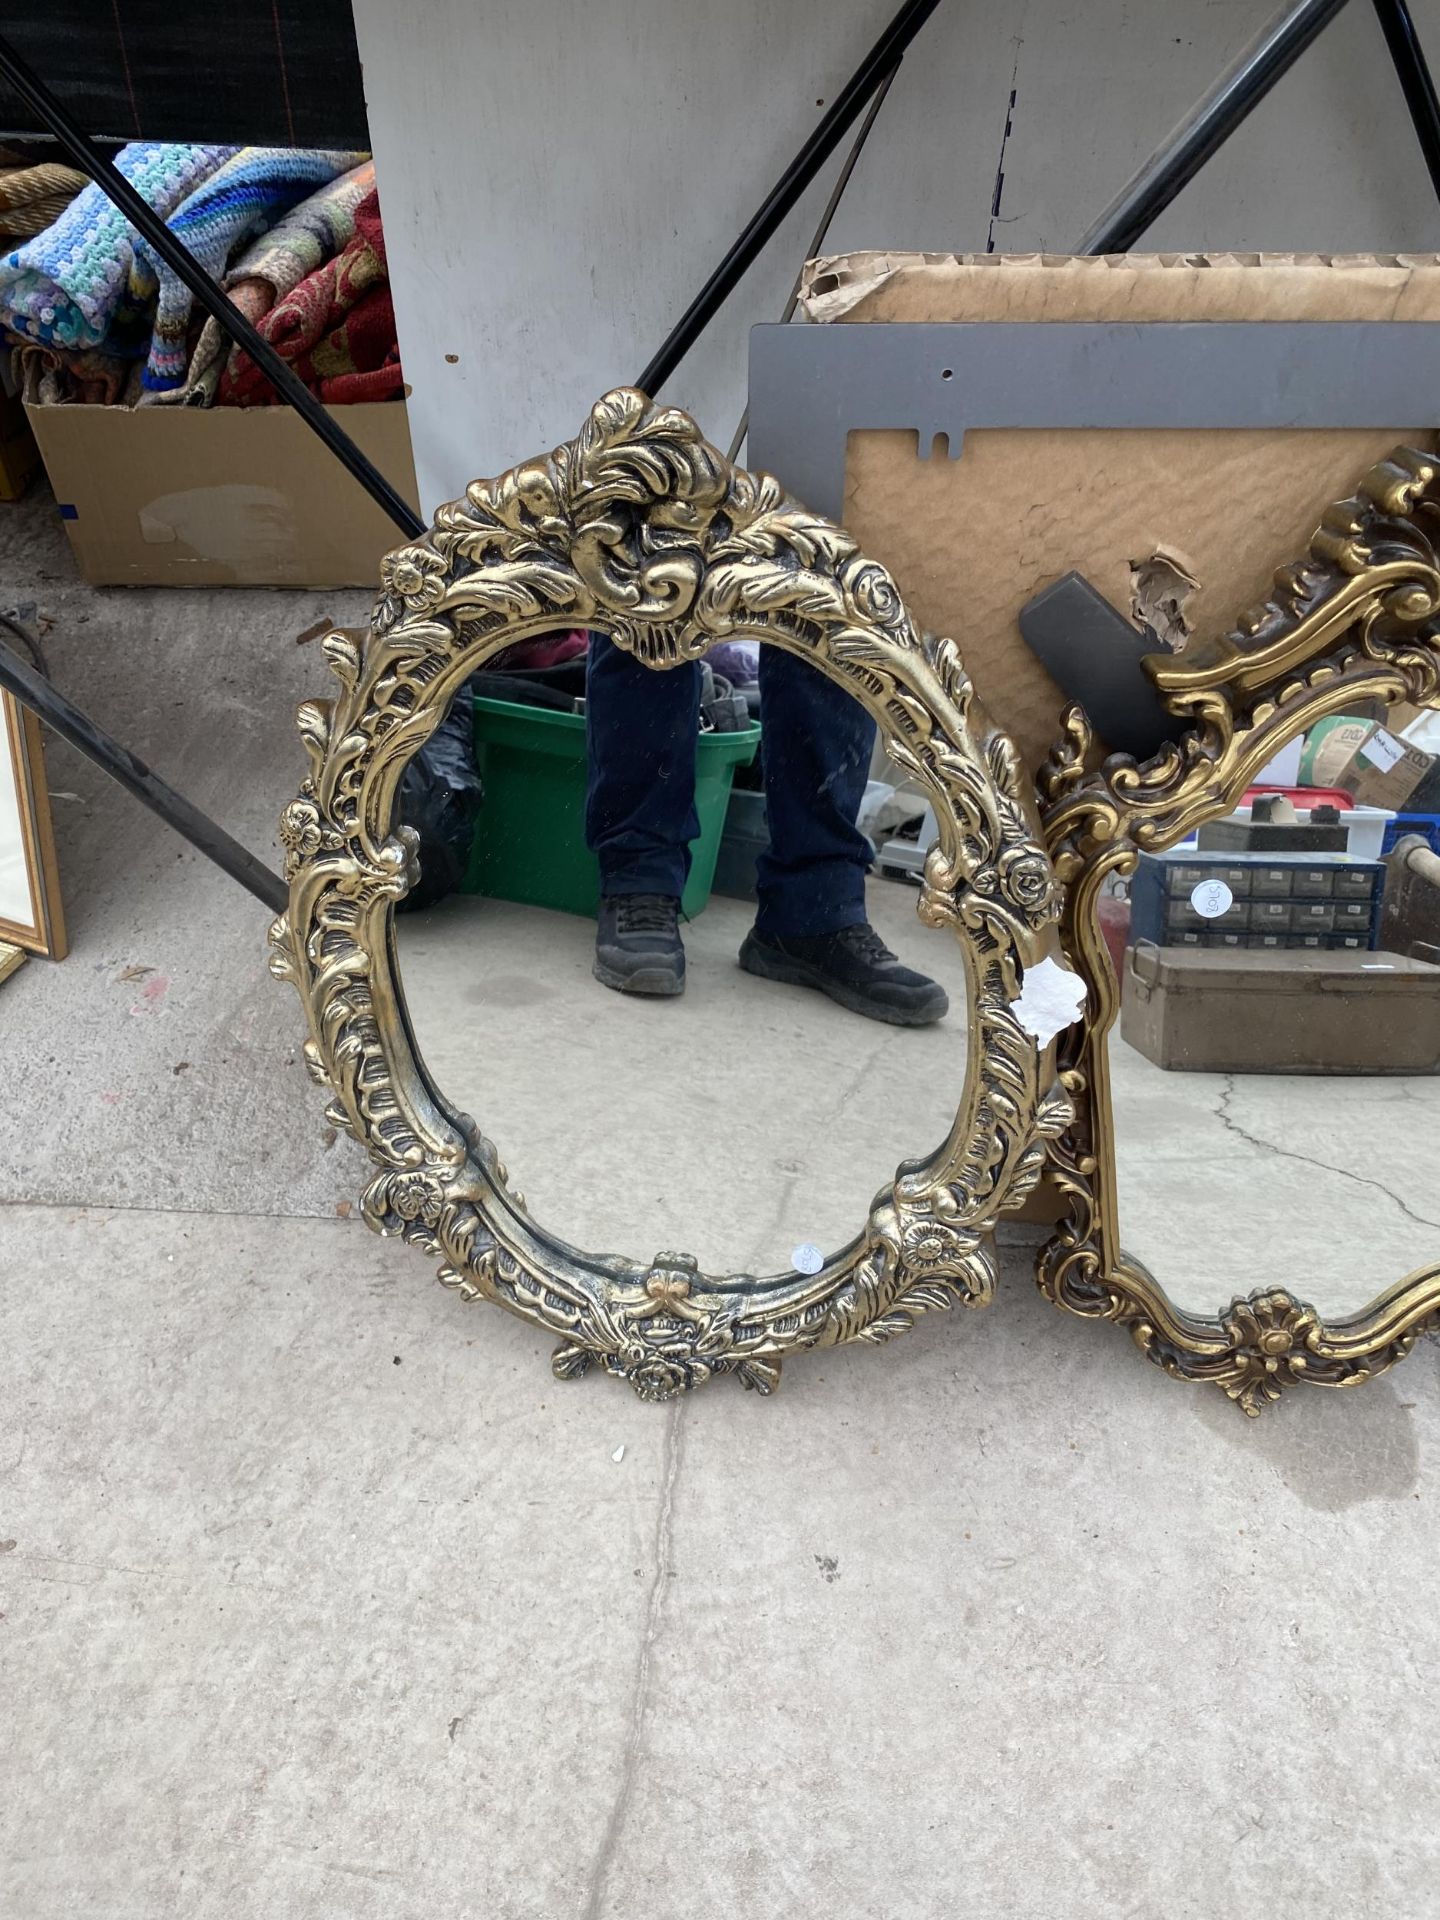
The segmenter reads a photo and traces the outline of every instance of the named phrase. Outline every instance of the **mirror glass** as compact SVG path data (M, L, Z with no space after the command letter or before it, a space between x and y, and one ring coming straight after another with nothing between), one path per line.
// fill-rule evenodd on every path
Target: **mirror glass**
M1383 1292L1420 1268L1440 1263L1440 855L1440 814L1350 803L1350 796L1302 791L1262 796L1160 856L1142 855L1125 902L1113 895L1103 903L1102 925L1123 982L1120 1018L1110 1037L1120 1244L1152 1272L1175 1304L1195 1316L1219 1316L1236 1296L1282 1287L1332 1321L1361 1313Z
M862 1228L871 1202L902 1160L926 1157L950 1130L964 1082L967 1012L962 950L952 933L924 927L917 914L919 868L935 830L923 796L896 785L864 709L807 663L748 643L719 648L703 665L651 670L606 642L575 634L511 649L469 683L480 791L457 867L411 768L399 812L421 835L421 884L395 919L399 973L419 1052L448 1103L478 1120L538 1224L576 1247L648 1260L664 1250L692 1253L708 1273L783 1273L839 1251ZM603 969L645 991L619 991L595 977L602 890L628 904L608 918ZM804 983L820 973L869 1006L915 1023L871 1017ZM665 904L679 892L685 982L678 993ZM908 971L905 979L854 931L835 946L836 930L863 920Z
M31 868L23 826L23 799L21 790L20 755L23 747L18 706L8 694L0 694L0 925L31 929L37 918L33 905Z

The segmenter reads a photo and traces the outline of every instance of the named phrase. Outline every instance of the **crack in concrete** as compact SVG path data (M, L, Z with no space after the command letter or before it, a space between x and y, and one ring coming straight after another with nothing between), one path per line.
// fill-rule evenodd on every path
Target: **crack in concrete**
M761 1261L784 1222L802 1172L798 1170L786 1176L771 1222L757 1237L746 1256L746 1272ZM826 1120L838 1117L847 1102L861 1087L893 1040L894 1029L887 1029L848 1082L839 1092L827 1112ZM823 1130L824 1121L816 1131Z
M887 1028L834 1100L829 1118L838 1118L848 1101L861 1087L870 1075L876 1064L891 1046L895 1030Z
M747 1273L760 1262L783 1224L800 1175L796 1172L787 1174L771 1221L757 1238L746 1255L745 1268Z
M1234 1074L1223 1074L1224 1088L1215 1110L1215 1116L1228 1131L1251 1146L1274 1155L1294 1160L1379 1192L1389 1199L1406 1218L1415 1223L1440 1230L1440 1222L1417 1213L1397 1194L1382 1182L1293 1149L1282 1147L1249 1133L1230 1113L1229 1108L1236 1091Z
M683 1416L685 1403L681 1397L671 1407L666 1426L653 1549L654 1566L646 1598L645 1616L635 1665L629 1725L616 1794L591 1869L589 1890L580 1920L599 1920L608 1881L628 1820L638 1776L645 1726L649 1711L654 1650L663 1624L673 1529L674 1495L683 1460Z
M258 1209L254 1207L182 1207L159 1201L152 1202L52 1199L19 1195L0 1195L0 1208L18 1213L27 1210L90 1216L93 1224L104 1225L108 1216L133 1214L202 1220L214 1218L254 1221L258 1223L289 1221L340 1228L346 1225L345 1220L327 1212ZM355 1143L347 1142L352 1151Z
M1389 1090L1411 1104L1421 1105L1427 1113L1433 1115L1435 1108L1435 1095L1429 1087L1423 1095L1403 1081L1397 1081Z

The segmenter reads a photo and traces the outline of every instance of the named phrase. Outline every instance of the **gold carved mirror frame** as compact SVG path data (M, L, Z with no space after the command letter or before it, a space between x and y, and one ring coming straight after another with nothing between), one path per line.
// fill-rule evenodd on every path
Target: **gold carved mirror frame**
M1040 1178L1047 1142L1070 1112L1046 1050L1025 1030L1014 1008L1028 968L1055 952L1059 894L1041 838L1032 789L1013 744L987 721L952 641L920 634L889 577L842 530L793 503L774 480L733 468L684 414L622 389L598 402L578 438L439 509L427 538L388 555L371 627L361 635L333 631L322 644L343 691L299 710L311 773L282 818L290 907L271 927L272 972L296 985L308 1018L307 1066L332 1096L326 1117L361 1141L378 1167L361 1200L366 1223L440 1258L439 1279L467 1300L489 1300L558 1335L554 1372L575 1378L597 1361L648 1400L664 1400L724 1373L768 1393L787 1351L891 1338L932 1308L985 1304L995 1289L991 1236L998 1214L1021 1204ZM940 832L918 897L921 918L958 936L969 984L969 1046L956 1117L943 1144L926 1159L904 1162L873 1203L861 1234L813 1276L704 1275L688 1255L661 1253L648 1263L582 1252L545 1231L509 1184L497 1150L472 1119L450 1109L417 1056L397 972L392 910L417 878L414 834L392 825L399 778L471 674L501 647L560 626L594 628L660 671L695 659L720 640L750 636L799 654L845 686L878 721L891 757L932 800Z
M1370 471L1354 496L1329 507L1304 559L1277 572L1274 594L1218 642L1192 642L1181 655L1149 655L1144 664L1170 711L1192 723L1179 742L1144 764L1116 755L1096 770L1096 746L1081 708L1066 709L1061 739L1039 774L1046 841L1066 895L1060 934L1066 957L1088 986L1088 1019L1060 1036L1057 1061L1074 1109L1072 1120L1051 1143L1049 1173L1063 1197L1065 1215L1038 1260L1040 1289L1059 1307L1126 1327L1143 1352L1173 1377L1216 1383L1248 1414L1256 1415L1293 1382L1340 1388L1364 1382L1402 1358L1440 1314L1440 1262L1413 1272L1384 1291L1357 1316L1330 1322L1285 1289L1261 1289L1212 1318L1178 1310L1154 1275L1122 1249L1107 1041L1119 1007L1119 986L1100 928L1097 908L1106 877L1133 871L1139 852L1161 852L1211 817L1229 812L1279 746L1359 698L1440 706L1440 462L1402 447Z

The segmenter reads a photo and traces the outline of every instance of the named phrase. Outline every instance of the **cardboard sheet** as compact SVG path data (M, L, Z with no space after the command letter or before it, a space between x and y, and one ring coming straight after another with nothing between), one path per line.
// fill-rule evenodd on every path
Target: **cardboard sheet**
M405 537L291 408L119 408L67 405L26 408L81 572L91 584L337 587L376 585L380 558ZM405 406L398 402L336 408L335 417L396 489L414 505L417 494Z
M844 521L870 555L891 568L919 621L958 640L982 699L1036 767L1055 738L1065 697L1019 636L1017 613L1028 597L1075 567L1117 607L1182 643L1189 631L1223 631L1268 592L1275 569L1301 556L1325 506L1353 491L1369 466L1400 442L1433 450L1434 431L1401 421L1375 430L971 430L959 460L920 460L911 431L853 433L847 461ZM870 252L810 262L801 304L809 319L826 323L1004 321L1353 320L1440 321L1440 256L1167 255L1107 257L889 255Z

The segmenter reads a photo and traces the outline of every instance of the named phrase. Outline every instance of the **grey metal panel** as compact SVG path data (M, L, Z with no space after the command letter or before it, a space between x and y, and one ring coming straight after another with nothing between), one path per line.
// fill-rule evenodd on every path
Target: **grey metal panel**
M939 435L947 436L949 458L959 457L968 428L1400 428L1440 420L1440 323L1301 322L1091 323L979 322L935 324L758 324L750 334L750 467L775 474L798 499L835 520L841 518L847 434L856 429L911 429L928 458Z

